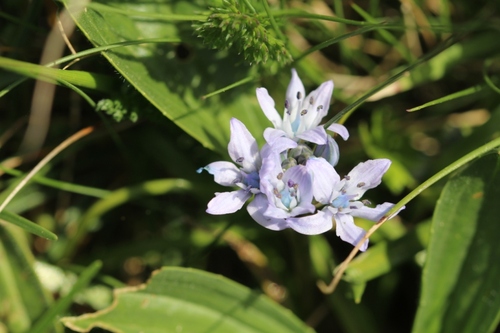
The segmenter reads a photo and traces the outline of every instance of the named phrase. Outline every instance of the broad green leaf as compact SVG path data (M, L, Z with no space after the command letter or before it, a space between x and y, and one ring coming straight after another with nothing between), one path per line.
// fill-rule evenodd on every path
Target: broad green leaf
M496 154L481 158L447 183L437 204L433 218L430 241L422 281L422 293L413 329L414 333L452 332L471 333L493 332L500 319L500 267L497 262L500 257L500 244L497 239L500 232L498 197L500 197L500 157Z
M87 38L96 46L148 38L180 38L183 44L163 43L137 45L114 49L102 53L116 70L162 113L205 146L226 153L229 136L229 121L232 116L242 120L252 133L259 139L264 127L270 125L257 104L254 87L250 85L245 85L204 100L203 96L250 76L250 67L233 65L240 63L241 59L220 51L209 50L210 46L202 46L201 40L194 35L191 23L203 17L199 15L192 15L206 9L213 3L200 1L192 2L157 0L139 3L127 1L108 1L90 2L79 0L63 0L66 6ZM192 21L178 22L186 19L193 16Z
M32 267L34 261L28 244L21 230L8 225L0 225L0 327L2 322L7 327L8 331L14 333L27 331L35 320L49 307L50 299L43 289Z
M116 289L114 304L108 308L92 314L63 318L62 322L68 327L78 332L87 332L96 327L104 328L112 332L135 333L140 331L144 333L167 332L202 332L255 333L306 332L314 332L289 312L263 295L262 295L223 277L194 269L172 267L162 269L154 273L150 281L145 285L133 288Z

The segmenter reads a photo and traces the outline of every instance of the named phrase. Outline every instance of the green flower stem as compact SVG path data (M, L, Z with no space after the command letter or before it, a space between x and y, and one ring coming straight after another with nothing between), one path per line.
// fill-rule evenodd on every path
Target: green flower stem
M405 111L412 112L417 111L428 107L436 105L453 100L459 98L480 92L484 89L485 85L475 85L475 86L462 90L440 98L434 100L413 108L411 108Z
M269 17L270 22L278 37L278 38L284 42L287 40L286 38L281 31L274 18L273 14L272 14L268 3L267 0L262 0L263 5L268 17Z

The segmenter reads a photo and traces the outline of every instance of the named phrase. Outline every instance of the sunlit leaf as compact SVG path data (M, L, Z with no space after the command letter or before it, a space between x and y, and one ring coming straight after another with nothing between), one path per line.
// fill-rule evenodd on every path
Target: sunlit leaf
M500 318L500 267L497 262L500 257L500 246L498 241L500 208L498 201L500 194L500 157L497 154L483 157L447 183L438 202L434 213L431 234L423 276L421 298L413 329L413 333L454 332L474 333L493 332Z
M241 332L277 333L284 332L314 332L287 310L260 294L220 276L198 270L181 268L164 268L154 273L147 285L131 288L117 289L115 302L107 309L78 317L63 318L62 322L68 327L79 332L87 332L94 327L100 327L115 332L131 333L140 331L145 333L156 332Z
M248 77L250 68L244 65L234 66L242 60L233 56L212 50L202 45L201 40L195 38L191 24L194 21L177 22L176 18L186 20L187 15L209 8L204 6L198 7L196 3L180 2L174 7L170 1L160 0L140 3L134 2L116 2L104 1L88 3L78 0L64 0L65 4L75 19L80 29L94 45L99 46L118 42L149 38L181 38L182 44L167 43L147 44L139 46L130 46L102 53L124 78L131 84L163 114L204 145L209 148L225 152L229 138L229 121L231 117L236 117L245 123L249 130L260 137L262 130L268 123L258 106L252 85L246 85L236 88L217 96L203 100L203 96ZM227 69L231 63L231 70ZM194 20L201 16L197 15Z

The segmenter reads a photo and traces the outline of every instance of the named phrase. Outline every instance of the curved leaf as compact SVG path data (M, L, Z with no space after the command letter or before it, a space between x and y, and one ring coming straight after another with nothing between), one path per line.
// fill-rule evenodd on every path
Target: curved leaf
M160 111L185 131L207 147L225 154L229 135L229 121L231 117L236 117L245 123L251 132L257 137L268 122L257 104L254 87L249 85L241 86L225 93L208 99L201 98L214 91L249 77L251 66L233 66L242 60L227 54L208 49L197 40L188 18L199 19L203 16L191 14L205 10L212 2L207 2L206 7L196 7L197 2L155 0L141 3L135 2L101 0L97 2L77 0L63 0L81 30L94 45L101 46L119 42L150 38L179 38L183 43L151 43L114 49L102 53L120 74ZM175 22L182 19L186 22Z
M497 262L500 257L500 244L497 239L500 232L500 206L497 201L500 196L500 157L496 154L481 158L456 177L452 178L444 188L435 210L431 231L431 237L424 269L420 302L413 329L413 333L453 332L472 333L493 332L500 319L500 267Z
M110 307L98 312L77 317L66 317L61 320L66 326L78 332L87 332L96 326L115 332L131 333L140 331L145 333L162 332L226 332L252 333L308 332L314 332L300 321L289 311L284 309L264 296L223 277L194 269L182 268L164 268L154 273L148 284L137 287L118 289L115 293L116 299Z

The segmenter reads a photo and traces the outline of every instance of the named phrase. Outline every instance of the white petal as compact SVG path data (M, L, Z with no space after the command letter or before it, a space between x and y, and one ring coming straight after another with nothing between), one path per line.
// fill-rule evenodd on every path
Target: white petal
M385 202L385 203L378 205L374 208L372 208L365 206L359 207L361 208L351 210L350 214L353 216L359 217L373 221L377 222L395 205L391 203ZM399 211L392 215L391 218L398 214L398 213L406 207L402 207Z
M228 151L230 156L234 162L242 166L244 171L248 173L253 171L257 171L261 164L258 145L255 139L251 134L243 123L235 118L231 118L230 123L231 137L228 146Z
M288 111L296 111L302 102L305 97L305 90L304 86L297 73L295 69L291 69L292 76L286 92L286 100L285 105L288 106ZM284 119L286 119L287 111L285 108L285 114ZM295 115L292 114L292 120L295 119Z
M272 148L274 150L280 153L288 149L297 147L297 143L291 139L287 137L286 133L282 130L270 128L266 128L264 132L264 137L266 141Z
M332 94L333 90L333 81L328 81L323 83L315 90L310 93L305 99L302 104L301 116L301 123L298 132L302 132L318 126L323 118L328 112L329 107ZM306 114L302 114L302 110L306 110Z
M374 160L369 160L360 163L349 172L345 190L347 194L356 194L355 199L360 199L366 190L374 188L380 184L383 176L390 166L391 161L387 159L376 159Z
M208 203L208 207L206 212L213 215L220 215L233 213L239 210L243 205L250 197L252 195L248 191L242 190L236 190L238 191L215 193L216 196Z
M268 93L267 89L263 88L257 88L256 93L258 101L262 109L266 116L273 124L275 128L281 128L282 120L279 114L275 108L275 103Z
M337 123L332 123L328 128L328 130L338 134L345 140L347 140L349 137L349 133L346 127L342 125Z
M347 214L338 213L334 215L336 226L336 233L342 240L351 244L354 246L361 240L366 233L365 230L355 225L354 222L353 217ZM365 251L368 246L368 240L366 240L360 249L361 251Z
M214 176L214 181L219 184L225 186L235 186L235 182L236 183L241 181L241 173L239 169L232 163L224 161L220 161L218 162L214 162L201 169L204 169Z
M288 226L301 234L312 235L320 234L328 231L332 229L333 224L332 217L332 213L320 211L316 213L317 214L301 217L291 218L287 218Z
M327 143L327 134L323 126L318 126L313 128L296 135L299 138L319 145L323 145Z
M329 203L335 185L340 181L340 177L331 164L322 158L311 158L307 160L306 167L311 175L312 175L313 193L314 198L319 202L325 204Z
M257 194L252 202L247 205L247 210L250 216L258 223L266 228L277 231L285 229L288 227L284 219L279 219L267 217L262 214L267 210L269 203L264 194Z

